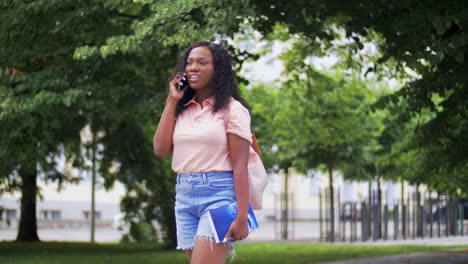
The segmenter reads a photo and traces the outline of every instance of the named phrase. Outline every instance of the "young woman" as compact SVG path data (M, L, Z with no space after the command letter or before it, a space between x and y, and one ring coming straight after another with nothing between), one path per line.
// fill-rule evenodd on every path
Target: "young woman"
M159 157L166 157L172 154L172 167L177 174L175 215L176 219L178 249L184 250L192 263L224 263L230 250L234 248L232 242L248 237L248 220L247 215L249 195L248 187L247 166L251 141L250 116L247 106L241 97L228 53L221 45L208 42L200 42L189 47L175 68L169 84L169 91L164 110L154 137L154 152ZM216 244L208 222L207 214L209 210L236 201L238 204L237 215L226 236L229 242ZM188 79L188 84L180 92L178 88L183 77Z

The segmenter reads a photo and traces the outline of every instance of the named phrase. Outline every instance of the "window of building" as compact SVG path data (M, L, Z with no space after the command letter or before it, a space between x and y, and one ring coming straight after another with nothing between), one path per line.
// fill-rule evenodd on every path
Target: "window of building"
M91 220L91 211L83 211L83 215L86 220ZM101 219L101 212L99 211L95 211L95 219Z
M56 220L61 219L61 212L58 210L41 210L39 214L39 218L41 219L48 220Z
M13 219L17 219L17 213L15 209L6 209L6 219L13 220Z
M10 220L16 219L16 210L14 209L9 209L0 207L0 221L9 219Z

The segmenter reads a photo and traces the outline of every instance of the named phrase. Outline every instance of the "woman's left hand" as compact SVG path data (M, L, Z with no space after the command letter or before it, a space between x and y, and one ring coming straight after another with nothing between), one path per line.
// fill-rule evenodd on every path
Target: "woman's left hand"
M229 229L225 237L225 241L230 240L233 242L244 239L248 236L249 233L248 228L248 219L244 220L242 219L236 218L231 224Z

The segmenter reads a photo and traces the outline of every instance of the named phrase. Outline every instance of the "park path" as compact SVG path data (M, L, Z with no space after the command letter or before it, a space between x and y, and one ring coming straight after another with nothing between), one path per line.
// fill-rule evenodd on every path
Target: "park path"
M365 258L348 260L344 261L326 262L322 262L319 264L396 264L396 263L413 264L468 264L468 249L462 250L455 250L435 252L426 252L406 254L377 257Z

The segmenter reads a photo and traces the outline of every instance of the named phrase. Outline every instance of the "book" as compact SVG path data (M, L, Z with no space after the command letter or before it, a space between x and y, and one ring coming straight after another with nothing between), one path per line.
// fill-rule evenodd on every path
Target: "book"
M231 223L235 220L237 212L237 201L217 208L208 210L208 217L211 229L215 237L216 243L226 242L224 239L230 227ZM259 227L253 210L249 202L248 209L248 225L249 233L255 230Z

